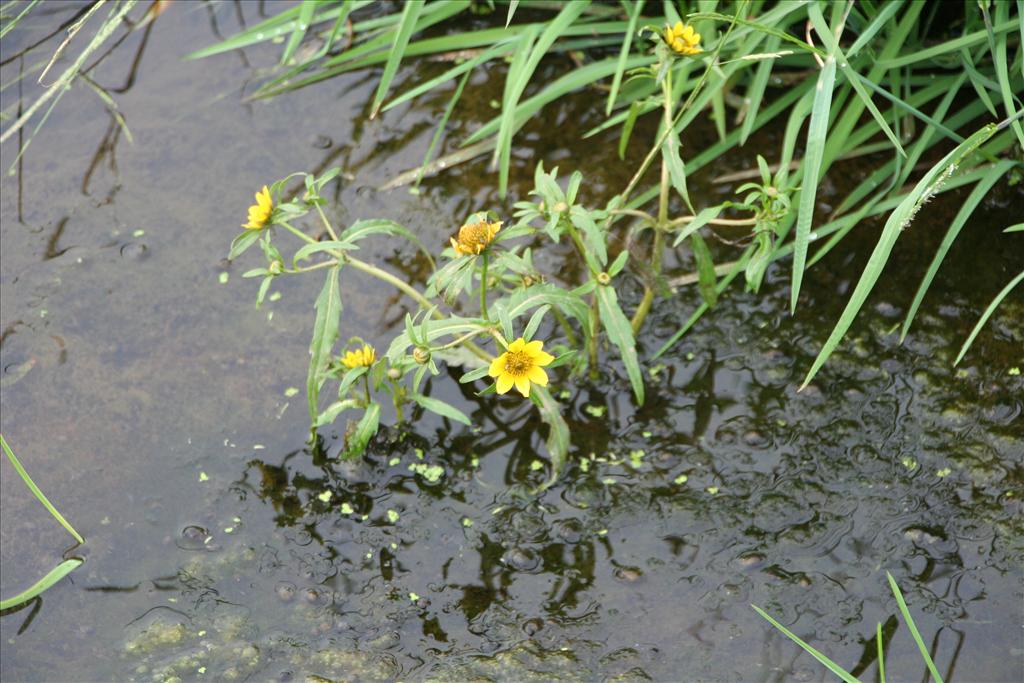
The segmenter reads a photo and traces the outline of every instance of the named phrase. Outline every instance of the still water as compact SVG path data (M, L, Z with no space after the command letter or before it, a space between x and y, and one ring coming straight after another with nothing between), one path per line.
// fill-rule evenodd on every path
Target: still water
M1019 217L1024 191L999 185L949 256L904 346L893 331L960 197L953 194L930 203L897 247L888 273L846 342L807 391L795 391L852 287L880 225L870 222L810 273L797 317L788 315L788 265L772 268L760 296L734 292L648 372L648 403L637 411L621 368L609 359L601 382L561 381L573 436L573 463L558 484L539 497L528 493L545 475L530 466L544 455L540 421L521 399L480 397L443 372L430 389L472 415L473 429L426 417L410 433L386 428L363 463L338 463L343 421L322 432L323 442L311 450L301 393L317 282L278 279L278 300L254 309L255 284L239 276L257 263L250 253L233 265L223 259L255 189L294 170L344 169L328 208L338 224L375 216L397 220L439 251L465 215L482 207L507 212L530 188L534 163L589 172L586 199L601 205L636 166L616 162L614 136L580 144L578 134L601 120L593 92L552 106L517 139L511 197L502 205L483 158L426 181L420 194L375 188L421 161L447 92L365 121L379 72L356 72L271 101L246 101L247 85L275 64L280 47L260 47L192 63L180 57L259 20L260 5L179 3L116 48L95 75L115 96L135 140L130 144L95 93L78 85L67 94L25 156L21 172L1 180L2 431L37 482L85 537L84 565L34 603L1 616L3 680L583 680L825 681L831 675L752 611L755 603L865 680L875 680L874 624L882 622L891 679L922 680L926 672L886 585L886 570L896 577L947 681L1010 681L1022 678L1022 534L1019 504L1024 474L1024 379L1010 370L1024 365L1024 300L1011 294L957 371L951 359L986 304L1024 262L998 231ZM2 593L11 596L58 562L69 541L3 462ZM408 305L359 273L345 272L342 332L385 345ZM700 302L695 289L658 303L639 345L650 356ZM767 131L692 181L691 191L716 201L729 187L710 183L715 175L748 167L755 151L777 150L779 131ZM492 117L503 79L479 73L461 112L461 135ZM428 273L407 244L379 240L361 253L419 283ZM9 55L52 31L74 8L52 4L3 46ZM57 47L53 41L0 69L4 85ZM444 66L420 63L400 72L396 92ZM409 469L420 462L444 468L434 482ZM565 252L549 249L542 266L557 273ZM699 148L713 132L697 127L685 143ZM3 110L17 103L16 85L2 92ZM837 200L841 188L823 186L821 202ZM641 292L633 282L623 294L635 303ZM3 147L4 170L17 152Z

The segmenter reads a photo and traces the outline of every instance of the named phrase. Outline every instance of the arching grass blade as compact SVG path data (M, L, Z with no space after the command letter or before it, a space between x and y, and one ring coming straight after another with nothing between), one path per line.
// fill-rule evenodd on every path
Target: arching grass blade
M84 539L70 524L52 504L34 482L13 452L1 434L0 437L0 445L10 461L24 482L36 497L59 523L74 537L79 544L84 544Z
M72 558L62 562L29 588L13 597L8 599L0 600L0 611L4 611L28 602L50 588L72 571L83 563L82 559Z
M989 318L1002 301L1024 278L1024 271L1022 271L1002 290L994 298L984 312L962 347L954 363L954 367L960 362L972 344L978 334Z

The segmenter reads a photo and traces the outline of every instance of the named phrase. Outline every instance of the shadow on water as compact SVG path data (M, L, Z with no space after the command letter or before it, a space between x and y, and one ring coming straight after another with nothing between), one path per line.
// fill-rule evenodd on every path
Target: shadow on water
M3 680L733 680L828 680L826 672L751 611L754 602L866 680L876 680L874 624L882 621L889 670L909 679L925 673L884 582L887 569L897 578L947 680L996 681L1020 679L1021 485L1024 444L1021 366L1024 308L1020 296L1009 297L959 371L950 367L956 349L989 299L1022 264L994 238L1024 200L1020 188L1002 187L986 202L984 223L961 236L903 347L892 333L959 197L946 195L927 206L897 249L880 291L813 387L795 393L866 257L880 224L867 222L850 245L812 269L799 316L786 314L788 265L772 267L760 296L735 292L647 373L648 402L637 411L620 368L609 362L600 381L556 385L574 436L571 467L542 497L529 493L546 478L542 426L526 403L480 396L442 373L429 390L472 415L472 428L417 414L415 433L387 427L361 463L338 462L344 423L322 431L316 448L305 447L305 409L290 390L304 379L315 282L275 283L281 298L256 311L245 264L221 261L255 187L297 169L344 168L330 207L339 224L379 215L399 220L429 244L442 245L465 213L500 203L483 158L425 181L418 196L372 189L421 161L444 96L364 121L377 73L355 73L274 101L243 103L244 85L275 62L276 49L181 63L180 56L260 19L257 4L177 5L108 54L93 77L113 91L136 141L132 145L89 89L71 90L22 161L20 174L2 179L2 430L41 486L86 536L85 565L33 603L2 615ZM585 92L525 129L514 157L513 195L524 196L536 162L588 171L587 201L602 202L636 167L616 161L614 137L576 143L601 116ZM65 541L3 464L3 595L29 583L58 556ZM382 345L408 305L356 274L344 274L343 338L356 333ZM685 289L657 306L639 346L650 355L699 303L698 292ZM468 130L490 117L501 79L480 75L462 113ZM428 271L410 247L383 242L371 256L420 283ZM713 174L749 167L748 149L722 159ZM564 269L563 250L548 248L537 261L551 273ZM75 11L67 7L24 39L37 41ZM694 197L722 193L706 176L691 179ZM752 149L777 150L778 130L752 138ZM430 63L402 72L407 84L444 66ZM695 129L685 144L699 147L710 126ZM637 301L641 284L627 281L624 297ZM13 61L2 66L4 84L21 68ZM823 186L823 203L842 190Z

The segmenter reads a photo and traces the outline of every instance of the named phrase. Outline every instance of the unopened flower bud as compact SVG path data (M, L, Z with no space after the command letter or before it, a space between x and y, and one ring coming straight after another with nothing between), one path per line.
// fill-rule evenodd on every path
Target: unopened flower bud
M397 368L392 367L388 370L387 374L388 378L394 381L401 379L402 375L401 371Z
M568 209L568 205L564 202L558 202L553 206L553 211L560 213L565 211Z
M268 270L273 275L279 275L283 270L283 263L278 258L270 263Z
M597 282L602 285L608 285L611 281L611 276L606 272L602 272L597 275Z
M431 354L429 349L425 347L416 347L413 352L413 358L416 363L423 365L429 362L431 357Z

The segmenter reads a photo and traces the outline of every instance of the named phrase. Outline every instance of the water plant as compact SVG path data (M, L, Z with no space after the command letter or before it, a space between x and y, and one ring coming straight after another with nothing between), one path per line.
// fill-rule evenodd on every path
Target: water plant
M906 604L904 597L891 573L886 572L888 583L899 609L932 679L937 683L944 683L940 674ZM753 609L775 627L825 666L838 677L847 683L860 683L859 679L812 646L808 644L756 605L750 605ZM883 636L882 625L879 621L876 625L876 655L878 664L879 680L884 683L886 679L885 659L884 652L886 644Z
M842 341L883 272L897 240L935 193L973 185L905 314L900 337L904 339L952 242L997 181L1021 174L1024 132L1019 94L1024 85L1020 6L1008 2L967 4L954 8L936 3L789 2L770 6L744 0L727 4L624 2L619 6L590 3L510 2L502 12L494 4L454 0L407 3L390 15L361 1L303 2L190 57L197 59L272 40L287 39L278 70L268 75L251 97L275 97L353 70L383 65L370 117L458 81L422 166L395 180L417 183L424 175L490 152L501 196L507 191L513 136L548 104L580 88L606 88L606 120L585 135L620 127L620 156L637 147L631 135L639 118L658 114L658 133L643 143L648 151L601 224L605 231L627 224L631 239L640 243L650 229L643 301L630 321L638 333L653 300L670 292L660 271L666 250L688 245L703 302L653 356L665 354L722 297L741 272L747 288L756 291L771 263L792 259L790 312L797 310L805 273L869 218L888 213L886 224L841 316L802 381L806 387ZM737 187L744 200L712 206L688 194L686 178L750 140L755 130L780 117L786 118L785 135L777 155L757 154L755 168L727 177L762 181ZM430 160L473 70L495 70L500 60L508 60L500 113L470 134L453 153ZM815 215L817 190L823 178L850 159L869 155L881 159L876 170L862 176L822 222ZM388 100L403 58L454 55L455 65ZM747 237L728 241L737 252L716 265L709 243L715 226L748 227ZM685 155L682 145L689 127L702 118L712 120L718 139ZM560 76L540 67L542 59L570 53L584 55L584 61ZM460 16L490 9L501 26L461 30ZM651 187L648 172L660 158L661 175ZM527 98L527 84L549 75ZM935 162L933 152L952 145L952 150ZM299 51L304 42L319 49Z
M30 587L9 598L0 600L0 612L17 607L30 601L57 583L68 574L84 562L78 558L66 558ZM8 459L14 467L25 484L37 499L50 513L75 539L78 544L84 544L83 538L53 505L33 481L2 435L0 435L0 445Z

